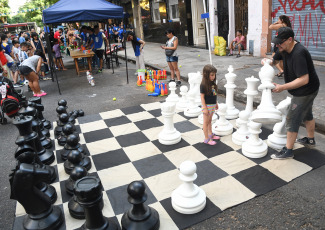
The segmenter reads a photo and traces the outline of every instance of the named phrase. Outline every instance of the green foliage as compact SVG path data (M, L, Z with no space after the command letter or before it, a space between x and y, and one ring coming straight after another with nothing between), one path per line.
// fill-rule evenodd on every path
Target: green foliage
M0 20L3 24L6 20L6 16L3 16L4 13L9 13L10 11L9 5L8 4L8 0L0 0L0 13L2 16L1 15Z

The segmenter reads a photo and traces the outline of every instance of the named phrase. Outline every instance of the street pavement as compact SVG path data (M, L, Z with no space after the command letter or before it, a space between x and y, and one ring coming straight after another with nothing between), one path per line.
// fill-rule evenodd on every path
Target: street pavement
M325 229L325 185L324 181L325 165L298 178L287 185L227 210L209 219L190 228L194 230L217 229ZM80 77L76 76L72 59L65 56L64 61L69 70L57 72L62 94L59 95L56 82L48 81L40 82L41 88L49 94L41 99L45 108L44 117L52 122L57 120L55 108L59 99L66 99L68 103L68 110L83 109L86 114L94 114L110 110L122 108L144 103L163 101L165 97L149 97L143 87L136 87L135 65L129 61L129 84L127 84L125 69L126 63L120 60L121 64L119 68L115 68L114 75L111 69L105 69L102 74L95 75L96 87L91 87L88 83L84 72ZM10 200L10 188L8 177L10 171L15 165L14 154L16 147L14 143L19 132L12 124L12 120L9 120L9 124L0 126L0 138L1 142L0 154L1 158L0 165L0 229L12 229L15 210L15 201ZM219 57L213 56L213 64L218 68L219 93L218 102L225 103L225 97L223 96L225 80L224 76L230 63L234 66L237 77L236 82L237 88L235 94L235 107L241 110L245 108L245 101L243 92L246 86L245 78L252 76L258 77L258 72L260 68L260 58L244 57L239 58L231 57ZM206 50L196 49L185 47L179 47L178 52L180 56L179 64L183 80L182 84L187 84L186 77L189 72L201 71L204 65L209 63L209 58ZM146 43L145 50L145 61L147 65L167 69L167 65L163 51L159 48L160 44ZM321 89L314 106L315 116L319 120L318 124L324 124L324 119L320 116L324 110L324 106L321 100L325 97ZM321 133L316 133L317 149L324 151L325 147L325 136ZM325 67L317 64L316 68L322 83L322 89L325 84L323 79ZM134 59L134 53L131 49L130 42L127 46L128 58ZM274 95L275 104L285 98L286 94ZM302 126L299 133L300 137L307 133ZM28 97L32 96L25 85L25 93ZM118 54L124 56L124 50ZM279 82L284 81L279 78ZM116 101L111 100L116 97Z

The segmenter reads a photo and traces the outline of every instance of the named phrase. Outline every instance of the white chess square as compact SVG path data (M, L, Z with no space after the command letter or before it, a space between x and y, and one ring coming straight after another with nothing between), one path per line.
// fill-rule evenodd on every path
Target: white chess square
M108 128L105 122L103 121L105 120L100 120L96 121L83 124L80 124L80 128L82 133L90 132L92 131Z
M180 148L172 151L166 152L163 154L178 168L179 168L181 163L187 160L192 161L196 163L197 162L203 161L207 159L207 157L202 154L202 153L192 146L185 146L187 147Z
M116 110L109 111L100 113L100 115L104 120L114 118L120 117L125 115L120 109L116 109Z
M94 155L110 151L119 149L121 147L115 138L109 138L89 143L86 144L90 154L93 155Z
M156 118L153 115L146 111L142 111L144 112L141 112L130 114L126 117L133 122L142 121L147 119Z
M161 103L159 102L153 102L155 103L141 104L141 107L145 109L147 111L158 109L161 109Z
M163 207L159 202L158 202L148 205L153 208L159 213L160 225L159 230L177 230L179 229L170 217L166 211Z
M182 133L182 139L183 139L190 144L193 145L204 141L204 137L203 130L199 129L195 129L197 130L193 130L188 132Z
M151 142L146 142L144 143L127 147L123 148L124 151L127 155L131 161L136 161L145 158L153 156L159 154L161 154L161 151Z
M225 144L232 148L232 149L237 150L241 149L241 146L240 145L236 145L232 140L232 134L224 136L222 136L220 140L221 141Z
M115 126L110 127L110 130L115 137L117 136L124 135L140 131L140 129L133 123L128 123L126 124Z
M145 130L142 131L145 136L151 141L157 140L158 138L159 133L163 130L163 127L155 127L153 128L152 128Z

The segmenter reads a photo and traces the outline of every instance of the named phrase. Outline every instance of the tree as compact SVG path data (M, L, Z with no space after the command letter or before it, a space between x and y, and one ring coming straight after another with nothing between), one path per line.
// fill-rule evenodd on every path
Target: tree
M8 4L8 0L0 0L0 15L1 13L0 19L2 23L5 23L7 20L7 16L3 14L8 14L10 12L10 8Z

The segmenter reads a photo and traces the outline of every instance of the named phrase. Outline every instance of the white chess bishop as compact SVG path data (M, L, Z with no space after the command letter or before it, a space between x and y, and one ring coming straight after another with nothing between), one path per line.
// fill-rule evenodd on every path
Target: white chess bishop
M238 130L232 134L232 141L236 144L241 146L249 137L250 133L247 126L249 119L249 112L245 110L244 110L239 113L239 115L240 121Z
M259 134L263 131L261 130L262 124L251 121L248 123L250 135L249 137L242 145L242 151L243 155L244 155L251 158L261 158L267 155L268 146L267 145L264 141L259 138Z
M227 82L224 87L226 88L226 103L227 107L226 116L227 119L234 119L238 118L239 110L235 108L234 103L234 91L236 87L236 86L234 83L237 76L235 73L233 73L234 70L232 65L230 65L228 69L228 73L224 75L227 81Z
M282 120L282 116L280 111L274 106L272 99L272 91L275 87L272 81L275 75L274 69L270 65L270 64L269 60L267 60L261 69L259 73L259 77L261 81L261 85L258 88L258 90L262 91L262 96L260 105L259 105L255 111L253 111L250 119L255 122L265 124L274 124L279 122Z
M175 82L171 82L170 81L169 86L170 93L166 99L166 103L167 102L177 103L179 101L179 97L176 93L176 84Z
M180 166L180 171L179 178L183 183L177 188L173 191L171 197L172 207L178 212L184 214L194 214L199 212L205 208L206 204L206 195L203 189L194 184L193 181L197 178L196 169L197 169L195 163L191 161L184 161Z
M173 117L175 114L175 107L176 107L175 103L167 102L161 104L162 114L164 118L164 126L163 130L159 133L159 139L158 139L161 144L168 145L172 145L177 143L181 141L181 133L175 129L173 121Z
M226 115L227 105L223 103L219 103L221 104L218 104L218 111L219 119L215 121L212 126L212 132L217 135L224 136L231 134L233 131L233 126L225 117Z
M188 87L184 85L180 87L180 91L181 97L177 103L176 104L176 109L179 110L184 111L184 110L188 105L188 100L186 96L188 92Z
M285 126L286 121L286 117L288 113L290 106L291 102L291 98L287 96L287 98L283 100L278 104L276 108L282 113L282 121L274 125L273 130L274 132L270 135L268 137L267 142L268 146L279 150L283 148L286 144L287 138L287 134Z

